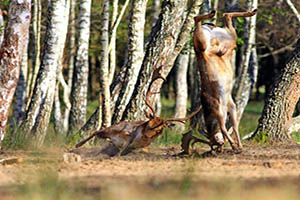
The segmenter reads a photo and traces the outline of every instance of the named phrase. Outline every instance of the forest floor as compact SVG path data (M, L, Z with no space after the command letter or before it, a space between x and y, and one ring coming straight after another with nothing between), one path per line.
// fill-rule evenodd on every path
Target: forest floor
M296 144L269 146L261 145L245 145L242 153L234 155L228 146L223 154L204 156L209 149L204 147L198 147L190 157L173 157L180 150L178 146L164 147L149 147L148 152L142 151L136 151L121 157L112 157L102 154L100 147L86 147L76 150L76 154L67 154L60 148L49 148L38 151L8 151L0 156L0 160L15 157L19 158L18 164L0 164L0 199L81 199L156 199L242 199L299 199L300 195L300 144Z

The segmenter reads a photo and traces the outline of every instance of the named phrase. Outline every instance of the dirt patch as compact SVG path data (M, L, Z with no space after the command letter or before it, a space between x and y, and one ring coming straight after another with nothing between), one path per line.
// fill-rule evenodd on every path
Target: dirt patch
M177 146L165 148L151 147L148 152L142 151L135 151L125 156L119 157L111 157L103 153L102 148L96 147L91 148L84 147L72 152L81 157L81 160L77 162L65 162L63 157L64 151L60 149L45 150L40 152L30 152L22 151L8 152L4 155L0 155L0 159L11 157L13 156L22 157L24 161L18 164L0 165L0 194L9 194L5 188L31 183L32 184L39 183L42 177L54 176L54 185L61 181L66 185L74 187L78 186L86 192L98 195L99 191L108 196L113 195L115 189L126 188L127 192L133 190L140 195L140 191L146 190L146 194L157 188L170 188L174 187L183 191L192 188L209 188L213 191L224 190L221 188L227 188L229 183L230 188L235 187L242 188L242 191L255 190L263 184L263 188L280 188L288 186L288 190L295 187L292 194L298 195L298 183L300 179L300 145L295 144L291 145L265 146L245 146L243 152L239 154L235 154L227 147L224 153L214 156L203 156L203 153L209 150L208 148L200 148L196 149L196 153L189 157L174 157L173 155L179 152L179 148Z

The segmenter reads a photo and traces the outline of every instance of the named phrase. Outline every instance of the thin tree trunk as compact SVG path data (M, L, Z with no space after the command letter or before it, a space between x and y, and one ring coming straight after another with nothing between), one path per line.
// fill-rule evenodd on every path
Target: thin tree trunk
M174 50L178 36L182 26L184 11L185 10L187 1L185 0L175 0L171 1L164 1L162 5L162 11L158 22L155 27L153 27L151 35L151 39L148 45L143 62L136 86L132 96L130 102L127 107L123 116L123 119L133 120L140 119L144 119L144 111L146 107L144 99L146 92L149 86L152 74L156 68L167 65L168 61Z
M91 4L91 0L81 0L79 4L79 15L78 19L79 25L78 24L79 29L79 33L77 43L77 48L75 65L74 72L72 89L71 94L71 104L72 104L70 113L69 124L69 134L73 134L78 131L81 126L83 126L86 121L87 92L88 90L88 54L90 31L90 26Z
M59 48L61 52L57 52L61 57L58 58L57 71L56 77L57 77L55 92L54 101L54 127L57 134L61 133L65 133L64 130L64 120L62 116L61 105L59 95L59 86L61 82L62 70L63 70L62 61L62 57L64 53L65 41L61 41ZM66 24L63 26L68 27L69 18L69 10L71 3L70 5L70 0L66 0L66 9L68 9L67 12L64 12L64 19L68 19L63 21ZM64 87L64 90L65 88L68 93L69 91L69 89ZM65 33L62 34L67 34L67 31L65 28ZM66 107L67 109L71 109L67 106ZM66 94L64 91L64 95Z
M69 28L69 53L70 51L68 66L68 79L67 83L70 89L71 88L72 88L73 75L74 71L75 55L75 43L76 25L76 16L75 14L76 0L70 0L70 9Z
M62 0L50 0L48 8L48 18L46 34L44 44L44 49L41 64L34 89L32 97L26 114L26 118L21 127L22 133L27 135L29 134L34 137L34 146L41 146L43 143L46 135L54 100L56 81L56 77L59 61L62 57L61 53L63 52L62 47L66 39L67 26L66 26L68 19L64 17L66 12L69 12L69 6L68 1Z
M217 11L218 9L219 0L214 0L214 4L212 6L213 10ZM212 23L215 24L216 24L217 20L217 13L213 19L212 18Z
M4 32L4 22L2 10L0 8L0 28L1 26L0 31L0 48L3 40Z
M248 103L251 94L253 83L253 81L251 81L251 75L255 74L256 76L257 74L257 67L249 67L250 62L250 58L253 46L255 45L255 41L256 21L256 15L250 18L250 25L248 37L249 38L246 44L245 43L246 47L245 55L243 58L241 72L237 78L236 83L236 88L234 92L234 98L237 108L237 119L239 122L241 118L245 108ZM256 0L252 0L252 2L249 0L251 2L248 10L252 10L258 7L257 6L258 1ZM252 78L252 80L256 80L254 79ZM253 70L255 71L250 71Z
M125 109L129 101L134 89L143 60L144 54L144 31L146 8L147 4L147 0L133 0L131 5L130 16L128 39L128 56L127 63L124 67L126 68L126 73L125 80L120 91L113 117L113 123L119 122L122 118Z
M159 18L160 9L161 5L160 4L160 0L152 0L152 10L151 15L152 13L151 19L152 27L155 26L156 23Z
M176 69L176 98L175 117L178 118L184 118L186 115L188 93L187 80L187 75L189 60L189 51L190 49L188 44L187 47L182 50L182 51L177 58L175 65ZM184 130L185 126L184 124L180 124L179 127L177 124L177 126L180 130Z
M108 54L109 45L109 0L103 0L102 5L103 8L101 20L102 20L101 30L101 34L100 38L101 42L100 59L101 57L100 76L100 86L101 90L100 93L102 100L102 125L103 127L107 127L111 125L111 105L109 81L108 72L109 74L109 52Z
M2 143L5 136L6 130L7 120L10 108L17 85L20 73L20 64L24 46L26 41L27 36L30 23L31 13L31 0L11 0L9 8L9 13L8 20L4 35L4 39L2 45L0 49L0 67L1 65L0 74L0 138L0 153L2 149Z
M287 3L293 12L296 16L300 24L300 15L297 9L294 5L291 0L286 0Z
M111 84L113 80L116 66L116 32L113 32L110 36L111 50L109 56L110 56L109 59L110 60L109 65L109 84ZM110 27L114 27L113 26L117 19L118 11L118 4L119 0L113 0L112 9L112 14Z
M262 142L275 141L286 141L291 139L289 129L292 122L292 118L296 105L297 101L299 100L300 94L300 39L298 39L297 45L290 60L287 63L283 70L277 78L274 83L267 97L263 111L263 112L259 120L259 124L256 131L252 137L255 136L254 140L255 139Z
M54 129L57 134L65 132L64 131L62 114L60 106L61 106L59 96L59 82L57 82L56 85L55 89L54 106L53 112L54 118Z
M34 0L33 14L32 19L33 17L32 29L33 27L33 44L34 44L32 60L33 60L32 65L32 75L31 73L29 78L28 76L28 87L27 93L30 99L32 96L40 65L40 53L41 49L40 45L41 33L41 18L42 8L41 1L39 0ZM28 101L28 105L26 106L29 106L30 101Z
M25 117L26 110L27 100L28 97L26 92L27 84L28 61L28 49L29 35L29 31L28 33L25 42L23 50L20 75L16 90L14 106L13 112L14 118L14 120L10 121L13 123L11 127L14 128L15 126L19 126L21 122Z

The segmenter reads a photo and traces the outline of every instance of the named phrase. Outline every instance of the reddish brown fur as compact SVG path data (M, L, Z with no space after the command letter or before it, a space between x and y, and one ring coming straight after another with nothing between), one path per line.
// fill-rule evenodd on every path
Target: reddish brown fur
M203 106L204 115L207 131L206 135L210 141L211 146L215 144L222 148L225 140L221 141L216 141L216 134L222 133L223 137L229 141L234 150L240 150L242 147L238 131L238 123L236 119L236 106L232 99L231 93L233 84L233 74L231 62L232 53L236 46L237 36L235 30L232 25L232 17L249 17L256 14L256 10L249 12L223 13L224 27L222 28L210 25L202 25L202 20L211 18L215 15L215 11L214 11L207 15L198 16L194 18L196 27L193 38L195 52L196 52L198 66L201 77L201 102ZM236 141L233 140L226 129L225 125L228 112L232 121L233 129Z
M155 94L148 90L145 102L152 112L145 112L148 119L149 120L145 120L129 122L124 121L106 128L97 131L87 138L76 145L76 148L80 147L95 136L105 139L105 138L109 138L114 145L120 149L119 156L125 154L131 149L142 148L150 145L153 140L161 134L164 128L170 126L169 121L175 121L182 122L189 119L193 116L200 111L201 106L194 112L185 118L173 118L163 119L155 115L155 111L148 99L151 94ZM154 81L161 78L159 71L161 67L155 70L152 80L149 87L150 88Z

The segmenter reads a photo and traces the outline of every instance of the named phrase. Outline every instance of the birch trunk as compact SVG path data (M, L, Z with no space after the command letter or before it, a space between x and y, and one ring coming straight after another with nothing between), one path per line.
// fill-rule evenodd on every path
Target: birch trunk
M86 121L87 92L88 90L88 54L90 31L90 26L91 4L91 0L81 0L79 3L79 15L78 20L79 24L78 26L79 30L77 44L76 59L74 71L73 82L71 94L71 108L69 122L69 134L73 134L82 126L83 126Z
M102 125L103 127L107 127L111 125L111 120L110 93L108 73L109 73L109 53L108 55L109 44L109 0L103 0L102 5L103 9L102 18L101 33L100 38L101 42L100 59L101 57L100 74L100 86L101 90L100 93L102 101Z
M290 141L291 138L289 129L291 124L293 122L292 118L295 108L300 96L300 38L298 40L296 48L293 53L292 57L287 63L283 70L277 78L274 83L267 97L263 111L263 112L260 118L258 127L253 136L255 136L255 139L261 142L278 141Z
M159 18L160 9L161 5L160 4L160 0L152 0L152 18L151 16L152 27L155 26L156 23Z
M41 65L38 74L32 97L26 114L26 118L21 127L22 133L27 135L29 134L34 137L34 145L38 147L42 145L44 141L46 135L52 109L55 91L56 81L56 75L59 61L63 56L59 54L62 52L62 46L61 44L65 42L66 36L67 27L64 21L69 19L64 18L64 13L68 11L68 1L62 0L50 0L48 8L48 17L46 34L44 44L44 50L42 56Z
M246 44L246 49L242 64L241 72L237 78L236 83L236 88L234 92L234 98L237 108L237 119L239 122L241 118L245 108L249 100L251 94L253 83L253 81L251 82L251 74L256 74L257 76L257 67L249 67L250 62L250 58L252 49L255 44L256 19L256 15L255 15L250 18L249 17L250 23L249 34L248 38L249 38ZM251 5L249 9L250 10L256 9L258 1L256 0L252 0ZM250 71L253 70L255 71Z
M109 61L110 59L109 66L109 84L111 84L113 80L116 66L116 32L113 32L110 36L111 50L109 56ZM118 11L118 4L119 0L113 0L112 9L112 14L110 26L112 28L117 19Z
M4 24L4 22L2 10L0 8L0 48L3 40L4 32L4 27L5 29Z
M62 57L64 53L65 41L66 40L62 41L62 39L60 44L59 42L59 48L61 52L56 52L58 53L60 57L58 58L57 71L56 77L57 77L54 100L54 127L57 134L65 133L64 120L62 116L61 106L59 95L59 86L62 81L60 79L64 79L62 73ZM65 20L63 22L65 27L68 27L69 18L70 4L70 0L66 0L66 5L65 9L64 16L63 16ZM64 87L64 95L66 95L66 92L70 93L69 92L69 88ZM65 28L66 29L62 30L62 34L67 35L67 29ZM69 108L67 103L66 105L66 110L70 109L70 106Z
M194 17L197 16L203 1L204 0L195 0L188 10L188 12L186 16L186 18L182 26L182 28L176 41L176 44L172 52L172 53L169 57L166 65L162 70L162 76L166 78L170 72L174 65L176 59L178 55L182 50L186 43L190 41L191 36L191 32L194 26ZM154 84L154 88L156 88L160 89L162 85L162 81L160 79L156 81L156 84Z
M125 81L123 82L122 87L119 94L114 113L113 118L113 124L119 122L122 118L125 109L129 101L134 89L143 60L144 54L144 31L146 8L147 4L147 0L133 0L131 4L130 14L130 18L128 30L128 55L127 64L124 66L126 69Z
M162 11L158 22L155 27L153 27L151 35L151 40L149 41L143 62L133 94L123 116L123 119L133 120L142 119L144 118L144 111L146 107L144 99L145 95L150 83L152 74L156 68L166 65L175 48L176 42L183 23L183 17L186 6L187 0L174 0L172 1L164 1L162 5Z
M27 100L28 97L26 92L27 84L28 61L28 49L29 35L29 31L25 39L23 51L21 64L19 81L18 81L16 90L14 106L13 112L14 118L14 120L12 120L12 127L19 126L21 122L25 117L26 110Z
M31 0L11 0L9 10L8 20L4 35L4 39L2 45L0 49L0 67L1 65L0 74L0 138L0 153L2 150L2 143L5 136L8 115L15 91L20 74L20 64L23 51L30 23L31 13Z
M31 84L28 84L27 94L31 99L35 85L36 80L40 65L40 50L41 28L41 16L42 10L41 1L39 0L34 0L33 13L32 19L33 41L33 52L32 61L33 59L32 66L32 72L28 78L28 82Z
M69 27L69 53L70 51L68 66L68 79L67 83L70 89L71 88L72 88L73 75L74 71L75 55L75 39L76 29L75 31L76 25L75 10L76 4L76 0L70 0L70 8Z
M178 118L183 118L186 116L187 102L188 93L187 80L187 75L189 60L189 49L188 47L182 51L177 58L175 65L176 69L176 98L175 117ZM185 126L184 124L177 125L177 127L182 131L184 130Z

